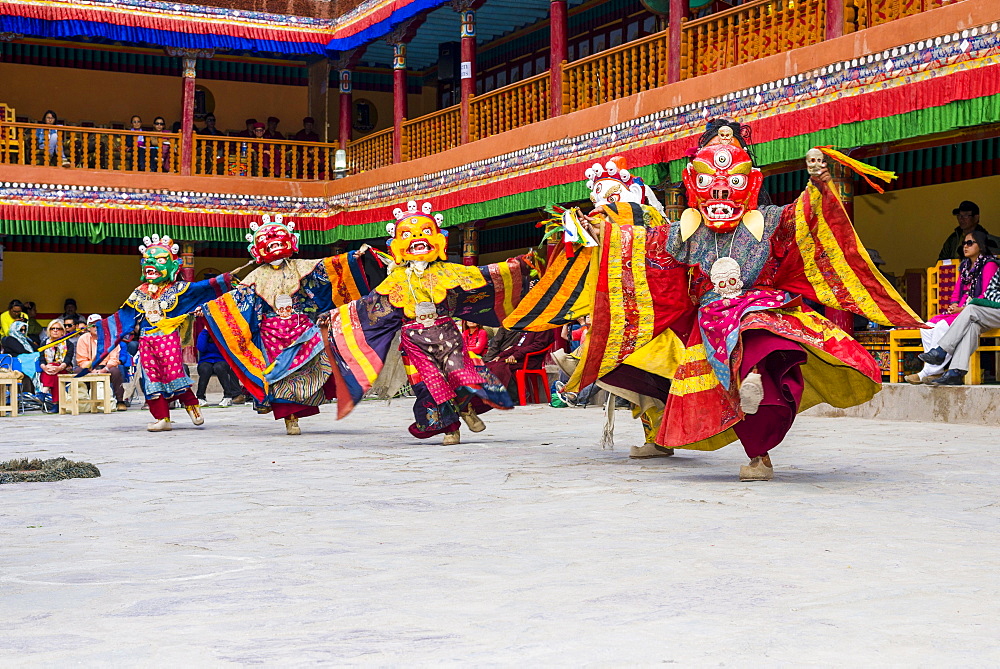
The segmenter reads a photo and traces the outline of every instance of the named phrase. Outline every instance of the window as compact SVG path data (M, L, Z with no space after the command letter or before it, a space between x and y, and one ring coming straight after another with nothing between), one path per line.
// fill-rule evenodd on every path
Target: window
M502 71L496 74L496 80L497 88L500 88L506 85L507 81L507 71Z
M636 21L629 24L627 28L626 36L626 40L630 42L638 38L639 34L639 23L640 22Z
M529 60L523 64L522 69L523 74L524 78L531 77L533 73L532 69L533 63Z
M593 42L593 53L598 53L606 49L606 35L604 34L594 35Z
M536 73L541 73L547 69L546 58L545 56L539 56L535 61L535 69Z
M579 51L579 58L584 58L590 55L590 44L589 40L584 40L579 43L578 47Z
M623 32L621 28L613 29L609 34L609 44L612 48L620 45L624 42L622 40Z
M653 34L656 30L656 20L655 16L648 16L643 22L643 29L644 33L649 34Z
M575 44L570 44L567 49L567 61L571 61L575 60L576 46Z

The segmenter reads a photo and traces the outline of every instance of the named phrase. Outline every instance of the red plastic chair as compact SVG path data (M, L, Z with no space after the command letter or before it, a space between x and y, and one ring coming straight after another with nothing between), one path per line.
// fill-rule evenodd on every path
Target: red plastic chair
M542 403L541 397L544 392L544 403L551 403L551 395L547 373L544 367L544 359L552 350L551 346L544 350L526 355L522 368L515 371L515 375L518 391L519 404L523 406L529 403L527 399L528 391L528 380L532 381L532 394L535 400L533 403ZM529 369L530 364L533 360L541 364L541 369Z

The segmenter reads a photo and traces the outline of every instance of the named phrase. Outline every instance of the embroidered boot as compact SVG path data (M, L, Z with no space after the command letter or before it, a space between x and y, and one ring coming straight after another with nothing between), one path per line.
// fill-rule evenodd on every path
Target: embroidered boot
M474 409L470 406L464 411L460 413L461 417L471 431L475 433L483 431L486 427L483 421L478 416Z
M773 479L773 468L769 455L766 455L758 457L752 458L749 464L741 466L739 475L740 481L765 481Z
M147 431L155 432L172 431L172 426L169 418L163 418L155 421L147 425Z
M456 430L451 432L446 432L443 438L442 444L446 446L455 445L460 444L460 430Z
M633 459L646 459L660 457L669 457L674 455L674 449L664 447L654 443L647 442L641 446L634 446L630 447L629 457Z
M190 417L192 422L195 426L199 426L204 423L204 419L201 413L200 407L196 405L190 406L185 406L185 409Z
M284 419L286 430L286 435L300 435L301 431L298 422L298 418L295 416L284 417Z

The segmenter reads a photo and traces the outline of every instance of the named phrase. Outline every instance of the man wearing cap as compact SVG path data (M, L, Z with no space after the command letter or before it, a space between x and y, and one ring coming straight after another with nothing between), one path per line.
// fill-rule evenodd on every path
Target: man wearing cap
M241 137L254 137L254 128L258 123L257 119L253 118L249 118L245 120L245 130L239 132L236 136ZM262 128L264 124L260 124Z
M75 349L75 372L79 373L87 369L97 373L109 374L113 392L117 403L116 411L125 411L128 407L123 396L123 378L118 347L113 348L99 364L95 365L94 357L97 347L97 324L101 319L100 314L91 314L87 319L87 331L80 336Z
M969 201L963 201L952 212L956 217L958 225L953 232L945 241L939 254L938 260L963 259L963 244L966 235L976 230L981 231L987 235L989 249L982 249L983 253L995 254L1000 248L1000 238L992 235L979 224L980 216L980 209L976 203Z
M313 117L305 117L302 122L304 127L294 135L293 139L297 141L318 142L320 141L319 135L314 131L315 121Z
M285 139L284 135L276 129L281 120L273 116L267 117L267 124L264 137L268 139L277 139L281 140Z

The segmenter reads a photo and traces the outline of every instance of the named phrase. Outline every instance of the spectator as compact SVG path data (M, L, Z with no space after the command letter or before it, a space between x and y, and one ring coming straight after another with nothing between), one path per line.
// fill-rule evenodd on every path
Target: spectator
M196 131L197 134L209 136L224 136L224 133L216 128L216 118L214 114L208 114L205 118L205 126L201 129Z
M550 347L554 338L552 329L541 332L517 332L515 342L499 352L494 360L486 362L487 367L507 388L512 397L516 397L516 388L513 384L515 377L515 372L523 367L525 359L529 354L544 351ZM537 356L529 369L541 369L544 361L541 356Z
M964 201L952 212L956 217L958 225L945 241L939 253L938 260L959 259L964 257L963 250L963 244L967 234L976 230L980 231L987 235L987 243L990 248L981 250L982 252L991 254L1000 248L1000 238L991 235L980 223L980 209L976 203L969 201Z
M61 316L62 319L72 319L74 323L85 323L85 319L82 315L78 313L77 304L76 300L73 298L67 298L64 302L64 310Z
M151 171L169 171L170 149L170 140L165 137L150 137L148 143L149 163ZM154 118L153 124L154 132L161 133L166 132L165 120L161 115Z
M241 131L236 135L239 137L254 137L254 128L259 122L254 118L249 118L245 120L245 130Z
M93 314L87 318L87 331L80 336L75 347L75 365L74 372L79 373L86 369L99 373L109 373L113 392L116 400L116 411L127 411L128 405L123 398L124 386L123 371L121 365L118 346L114 348L105 358L95 365L94 356L97 349L97 324L101 319L101 315Z
M470 321L464 321L464 326L463 337L465 344L466 350L478 356L482 356L486 351L488 344L488 336L486 332L478 323L474 323Z
M39 355L34 344L27 336L27 321L14 321L10 327L9 334L0 339L0 346L3 352L18 359L21 371L24 375L23 384L26 392L34 392L34 383L36 379L36 371Z
M496 360L500 352L506 349L510 346L521 336L522 332L512 331L500 326L495 332L493 336L490 340L485 353L483 356L484 361L488 362Z
M224 395L219 407L229 407L240 393L240 389L235 377L222 356L214 340L210 337L207 329L203 329L199 334L197 339L198 361L198 386L196 396L201 406L205 406L207 402L205 395L210 378L214 374L222 386Z
M127 135L125 139L127 166L128 170L146 171L147 143L145 135ZM130 120L130 130L134 132L142 132L142 118L138 115L133 115Z
M43 116L43 125L54 126L50 129L40 128L35 130L35 164L53 166L60 165L68 167L69 163L64 154L60 132L56 127L57 121L57 114L52 110L47 110Z
M16 321L28 321L24 313L24 305L20 300L14 299L9 302L9 306L7 311L0 315L0 337L4 337L8 335L11 324Z
M965 305L936 347L927 352L917 355L920 360L931 365L939 365L945 362L949 354L952 356L949 370L931 385L964 385L964 378L970 367L971 357L979 345L979 338L983 331L1000 327L1000 271L993 276L981 299L974 299Z
M52 401L58 406L58 375L71 372L75 358L75 347L73 342L65 339L66 331L62 320L56 319L50 322L46 330L49 342L41 353L40 365L41 369L40 378L40 383L42 387L46 388L52 397Z
M40 344L40 337L44 329L37 320L37 310L35 302L27 300L24 304L24 312L27 317L27 337L34 342L36 346Z
M314 131L315 121L313 117L305 117L302 122L304 127L294 135L292 139L296 141L313 142L319 142L321 137Z
M927 321L934 327L920 331L923 347L926 352L936 347L969 299L980 298L998 270L998 260L983 250L987 245L987 234L981 231L976 230L966 234L963 246L965 257L959 268L959 277L955 284L946 313L932 317ZM912 384L932 382L940 376L947 364L947 360L939 365L926 364L918 373L907 375L904 380Z
M268 139L276 139L281 140L285 139L284 135L276 129L281 120L276 117L271 116L267 118L267 124L264 137Z
M273 145L265 144L260 142L256 142L249 147L249 172L250 176L270 176L272 163L272 153ZM258 122L254 124L252 129L253 133L252 137L257 140L263 140L264 136L265 128L264 124Z

